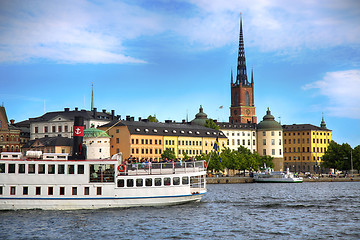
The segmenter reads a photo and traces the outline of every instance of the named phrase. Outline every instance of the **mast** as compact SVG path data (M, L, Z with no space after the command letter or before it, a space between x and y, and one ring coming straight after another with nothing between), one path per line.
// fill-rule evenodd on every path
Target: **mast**
M94 107L94 103L93 90L93 82L92 85L92 90L91 103L91 111L93 111Z

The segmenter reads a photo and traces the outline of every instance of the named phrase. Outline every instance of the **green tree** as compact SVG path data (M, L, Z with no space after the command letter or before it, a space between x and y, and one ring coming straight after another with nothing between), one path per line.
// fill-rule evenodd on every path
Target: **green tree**
M183 153L183 159L186 160L190 159L190 158L184 151Z
M360 171L360 145L356 146L353 150L352 154L353 164L353 168L359 171L358 172Z
M203 126L214 129L218 130L221 128L212 120L214 119L207 119L205 125Z
M336 142L332 140L329 144L326 152L323 156L323 161L322 165L326 168L332 168L336 169L337 167L337 162L339 158L340 154L340 145L336 143Z
M159 122L157 118L156 117L155 113L154 116L150 115L149 115L147 119L148 119L149 122Z
M169 148L167 148L161 155L162 159L166 159L166 158L170 160L174 160L176 157L175 153Z
M273 161L273 157L267 155L265 156L261 156L257 159L258 163L258 167L261 168L263 168L265 166L268 168L273 168L274 166Z

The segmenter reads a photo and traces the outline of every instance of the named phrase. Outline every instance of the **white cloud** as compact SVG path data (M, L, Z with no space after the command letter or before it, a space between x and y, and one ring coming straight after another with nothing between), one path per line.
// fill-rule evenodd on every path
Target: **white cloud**
M252 1L244 0L188 0L190 5L183 2L159 1L152 2L120 1L90 1L84 0L72 1L68 0L60 1L14 1L0 1L0 62L13 62L29 61L33 59L44 59L57 62L76 63L145 63L144 59L137 59L127 47L129 42L144 36L155 36L159 34L172 34L184 44L200 50L220 47L237 41L239 22L239 13L243 11L245 41L246 47L254 46L266 51L277 51L287 55L305 48L318 48L360 44L360 12L359 3L355 0L346 0L340 1L332 0L324 2L310 1L266 0L256 0ZM183 5L176 13L157 10L156 4L170 5L175 3ZM151 9L146 5L152 5Z
M318 94L325 96L329 99L326 108L330 115L341 117L346 117L360 119L360 93L360 70L347 70L349 71L328 72L322 80L318 81L308 84L303 87L304 90L314 89L318 89Z

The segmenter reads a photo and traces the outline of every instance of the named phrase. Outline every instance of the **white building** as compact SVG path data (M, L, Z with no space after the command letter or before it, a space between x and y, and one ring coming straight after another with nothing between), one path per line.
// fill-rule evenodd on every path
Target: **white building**
M85 129L93 126L96 127L103 125L115 119L117 119L120 117L114 115L114 110L111 111L111 114L107 113L105 109L101 112L97 112L96 108L93 109L93 111L79 110L76 107L74 111L70 111L69 108L64 108L64 111L53 112L49 112L39 117L29 119L30 123L30 140L46 137L53 137L58 136L72 138L74 121L75 116L82 116L84 120Z
M103 159L110 158L110 137L105 131L98 129L93 128L89 128L89 129L84 130L84 137L83 142L86 146L87 150L87 155L86 159Z
M256 126L256 124L250 123L238 123L220 122L215 123L220 127L220 129L228 139L227 140L227 147L231 149L232 150L236 150L241 146L248 148L251 152L256 152L257 150Z
M257 131L258 153L262 156L268 155L274 158L273 162L274 164L274 169L282 171L283 169L283 141L282 143L283 135L283 130L281 124L274 120L274 116L271 113L269 109L268 109L266 114L261 122L257 126Z

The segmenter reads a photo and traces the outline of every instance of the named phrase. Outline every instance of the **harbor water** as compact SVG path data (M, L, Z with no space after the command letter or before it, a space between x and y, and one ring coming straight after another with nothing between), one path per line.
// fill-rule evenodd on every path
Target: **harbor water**
M117 209L66 211L44 211L38 210L4 211L0 212L0 239L360 239L360 182L332 182L310 183L305 182L296 184L262 184L258 183L244 184L220 184L208 185L208 192L200 203L195 203L164 207L148 207Z

